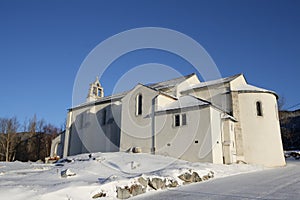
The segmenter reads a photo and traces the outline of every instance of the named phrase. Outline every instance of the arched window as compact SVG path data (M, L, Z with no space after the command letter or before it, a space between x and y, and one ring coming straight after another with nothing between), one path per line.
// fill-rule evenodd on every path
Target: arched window
M258 102L257 100L256 105L257 116L263 116L262 109L262 104L259 100Z
M137 94L136 101L136 115L142 115L142 106L143 108L142 103L142 96L140 93L138 96Z

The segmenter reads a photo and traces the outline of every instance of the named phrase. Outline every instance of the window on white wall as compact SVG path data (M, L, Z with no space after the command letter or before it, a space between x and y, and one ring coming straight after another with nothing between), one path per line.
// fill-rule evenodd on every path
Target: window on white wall
M182 114L181 117L182 115L182 125L186 125L187 123L186 114Z
M140 94L138 94L136 98L136 115L142 115L142 106L143 108L142 102L143 104L142 100L143 102L142 97L142 95Z
M175 115L175 122L174 120L175 124L175 128L176 127L180 126L180 115Z
M174 127L177 127L182 126L187 124L187 119L186 114L178 114L174 115Z
M257 101L256 104L256 108L257 116L263 116L262 107L262 103L259 101Z
M82 128L83 128L84 124L84 114L83 113L79 115L79 127Z
M107 113L106 109L103 109L102 123L102 125L105 125L106 123L106 117Z

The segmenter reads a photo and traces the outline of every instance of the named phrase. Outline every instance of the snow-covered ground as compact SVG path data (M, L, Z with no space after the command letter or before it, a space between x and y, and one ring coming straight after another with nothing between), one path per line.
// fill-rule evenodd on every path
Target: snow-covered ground
M174 200L172 199L188 200L242 200L298 200L300 196L300 161L292 158L287 159L287 166L274 168L268 170L264 170L253 173L246 173L234 176L228 176L224 178L216 179L198 184L191 184L187 186L173 189L170 189L154 193L150 195L142 195L132 198L132 200Z
M146 154L137 154L119 152L115 153L94 153L90 159L88 154L84 154L68 158L73 161L63 163L59 166L52 164L46 164L14 162L10 163L0 162L0 195L2 200L38 199L41 200L76 200L82 199L86 200L91 199L94 195L103 192L107 196L99 199L116 199L116 186L123 187L138 183L137 179L140 177L149 178L157 177L171 181L178 181L179 187L183 187L183 181L177 177L183 173L193 171L198 173L201 177L213 172L215 178L219 178L237 174L263 170L263 167L243 164L225 165L219 165L208 163L192 163L163 156ZM75 176L61 177L61 171L69 169L71 173L75 173ZM152 188L147 188L148 195L156 192Z

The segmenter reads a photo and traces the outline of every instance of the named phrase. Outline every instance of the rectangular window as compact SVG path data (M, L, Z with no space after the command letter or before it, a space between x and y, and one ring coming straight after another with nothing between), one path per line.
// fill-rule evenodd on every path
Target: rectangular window
M106 110L105 108L103 111L102 121L102 125L105 125L106 123L106 113L107 115Z
M180 115L175 115L175 127L181 126L180 125Z
M174 127L177 127L182 126L187 124L187 119L186 114L176 114L178 115L174 115Z
M140 94L136 96L136 115L142 115L142 111L143 105L142 106L143 101L142 103L143 99L142 101L142 95Z
M83 113L79 115L79 127L82 128L83 128L84 122L84 115L83 117L84 114Z
M182 114L182 125L186 125L186 123L187 125L186 114Z
M257 101L256 104L257 116L263 116L262 109L262 103L259 101Z

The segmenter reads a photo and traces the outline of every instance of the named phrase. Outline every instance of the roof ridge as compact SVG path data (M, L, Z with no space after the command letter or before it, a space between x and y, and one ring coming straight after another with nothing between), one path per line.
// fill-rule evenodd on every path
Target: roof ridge
M200 101L210 104L212 104L212 103L208 101L198 97L188 94L189 95L184 95L180 97L182 97L189 96L194 98Z
M189 74L184 76L182 76L175 78L171 79L159 82L149 84L148 86L151 87L152 85L156 85L162 83L173 81L175 80L184 78L184 80L183 81L193 76L194 75L196 74L194 73Z
M244 74L240 73L235 75L222 78L223 77L220 78L207 81L201 83L212 82L210 81L224 80L225 82L229 81L228 82L233 80L242 75Z
M212 86L226 83L230 82L234 80L240 76L242 75L243 77L243 74L241 73L239 74L238 74L231 76L223 78L216 79L207 81L201 82L189 88L186 88L184 91L192 90L196 88L208 87Z

